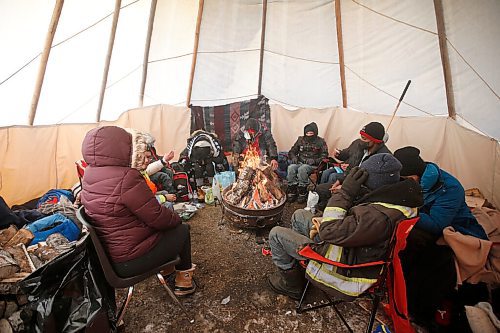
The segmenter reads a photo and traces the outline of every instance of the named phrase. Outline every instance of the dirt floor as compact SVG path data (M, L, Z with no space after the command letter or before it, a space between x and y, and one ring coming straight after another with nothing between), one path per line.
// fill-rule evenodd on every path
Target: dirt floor
M226 220L221 223L222 210L220 206L207 206L198 210L188 222L191 226L192 248L193 262L197 264L196 279L199 287L194 295L181 299L195 321L192 325L183 313L173 302L155 278L151 278L137 285L135 292L124 319L123 332L309 332L349 332L331 307L299 314L295 310L296 302L287 297L276 294L269 289L267 282L267 276L276 270L270 256L263 256L261 252L263 245L257 243L263 233L267 241L268 230L256 234L256 230L241 230L232 228ZM364 332L370 314L358 304L341 304L339 308L345 315L354 332ZM289 226L290 216L297 209L303 207L297 204L285 204L281 225ZM312 302L320 300L321 293L317 291L312 293ZM120 290L117 297L124 294L125 290ZM380 317L384 322L388 319ZM375 327L380 323L376 322Z

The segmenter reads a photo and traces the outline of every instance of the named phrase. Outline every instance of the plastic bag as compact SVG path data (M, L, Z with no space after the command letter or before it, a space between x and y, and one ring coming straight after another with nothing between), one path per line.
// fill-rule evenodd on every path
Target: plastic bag
M201 188L204 193L204 199L205 203L209 205L213 205L215 201L212 187L206 186L202 186Z
M116 309L114 291L107 283L91 243L90 237L86 234L71 250L63 253L38 269L20 282L20 287L28 297L29 307L35 313L32 328L28 331L39 332L78 332L85 328L85 332L107 332L115 330L115 313Z
M308 197L307 200L307 207L314 215L316 208L316 207L319 201L319 195L317 192L309 191Z
M222 191L228 186L235 182L236 178L235 173L234 171L223 171L225 172L218 173L214 175L212 186L212 190L214 198L216 198L220 201L222 201Z

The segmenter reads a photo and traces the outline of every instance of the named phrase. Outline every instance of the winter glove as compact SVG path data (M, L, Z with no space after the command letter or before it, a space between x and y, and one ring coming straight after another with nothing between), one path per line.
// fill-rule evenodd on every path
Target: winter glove
M306 160L306 163L311 166L315 165L315 161L316 163L315 159L310 158Z
M295 156L290 158L291 164L298 164L298 158Z
M362 186L368 177L368 172L365 170L358 167L354 167L349 173L345 179L342 184L341 190L346 194L353 200L359 192Z

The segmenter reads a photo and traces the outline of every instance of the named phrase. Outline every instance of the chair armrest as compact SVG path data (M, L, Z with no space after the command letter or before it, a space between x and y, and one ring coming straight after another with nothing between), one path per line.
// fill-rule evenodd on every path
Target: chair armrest
M387 262L382 260L376 261L360 264L350 265L338 262L324 257L313 250L310 246L311 245L307 245L296 253L311 260L314 260L319 262L328 264L342 268L350 269L376 266L380 266L386 264Z

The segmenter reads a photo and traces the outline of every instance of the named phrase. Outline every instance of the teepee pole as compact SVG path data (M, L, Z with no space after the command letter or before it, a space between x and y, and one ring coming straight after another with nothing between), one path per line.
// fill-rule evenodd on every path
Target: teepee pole
M157 4L157 0L152 0L151 5L148 26L147 36L145 46L143 61L143 68L141 88L139 98L139 107L143 106L145 87L147 78L148 66L150 48L153 28L156 9Z
M121 0L116 0L111 31L108 44L108 49L105 66L104 68L99 100L98 104L98 108L96 116L96 122L100 121L101 114L104 98L106 88L110 65L114 44L117 26L119 15L120 14Z
M191 103L191 99L192 89L194 77L197 58L199 41L199 37L202 17L203 13L204 4L204 0L199 0L199 4L197 20L195 34L195 39L194 43L192 63L191 68L190 79L188 89L188 93L187 97L186 104L189 107Z
M34 92L32 98L31 107L28 121L29 125L33 125L40 96L45 74L48 61L53 41L64 2L64 0L57 0L55 5L46 38L43 51L41 56L37 79L35 86Z
M448 114L451 119L456 119L456 113L454 96L452 79L449 58L444 17L442 0L434 0L434 4L435 10L439 44L445 84L446 98L447 98Z
M260 56L259 76L258 83L258 95L260 96L262 92L262 85L263 63L264 54L265 38L266 29L267 9L267 0L264 0L263 3L262 25L261 30L261 35Z
M335 0L335 12L336 24L337 38L339 61L340 75L342 94L342 106L347 109L347 94L346 90L345 67L344 57L343 40L342 27L341 12L341 7L340 0Z

